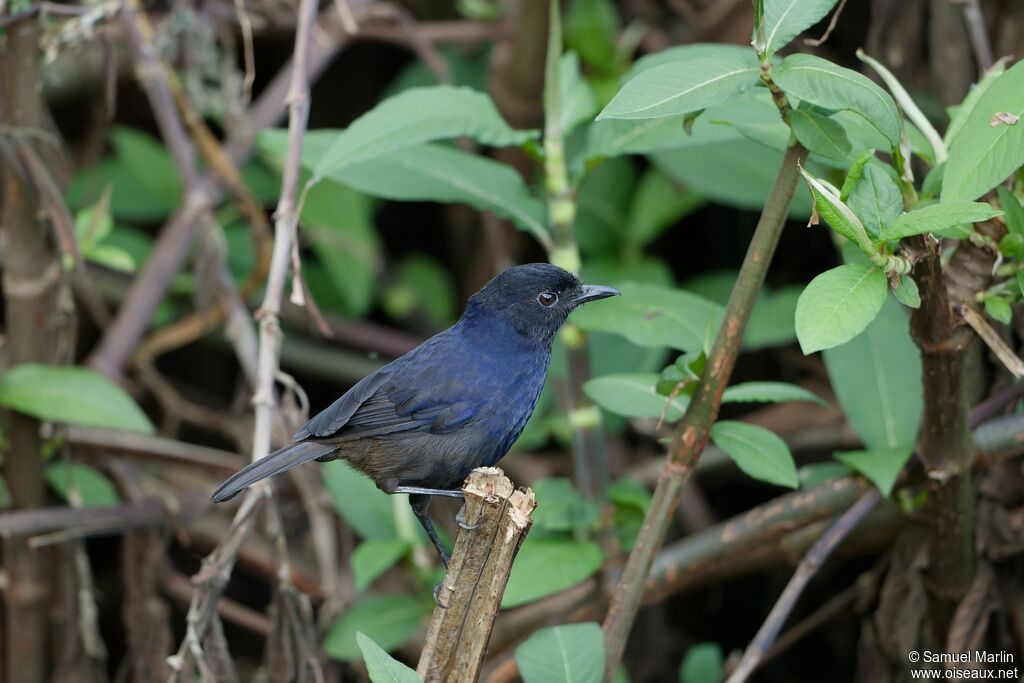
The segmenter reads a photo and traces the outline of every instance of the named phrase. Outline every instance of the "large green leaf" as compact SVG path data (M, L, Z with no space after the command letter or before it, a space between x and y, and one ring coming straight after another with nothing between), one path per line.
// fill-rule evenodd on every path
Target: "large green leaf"
M809 151L831 159L843 160L849 156L852 148L850 141L842 125L830 118L810 108L801 107L790 111L789 118L793 133L799 142Z
M488 158L437 144L427 144L408 148L357 164L343 167L327 175L343 184L371 195L393 200L416 201L459 202L510 219L519 227L536 235L546 233L543 204L530 194L520 175L511 167Z
M338 134L314 168L313 175L317 180L344 167L401 149L436 140L465 136L484 144L496 146L517 145L537 137L536 131L521 131L510 128L487 95L466 87L434 86L410 89L387 99L357 119L346 129Z
M825 403L823 399L810 391L799 386L783 382L762 381L741 383L728 387L722 395L722 402L760 402L777 403L793 401L806 401L824 405Z
M372 683L423 683L415 671L392 657L369 637L360 631L356 635L356 640Z
M760 291L744 333L744 350L750 350L778 346L796 341L794 323L795 309L803 287L798 285L792 285L776 290L772 290L765 286ZM737 276L737 271L711 271L684 282L683 288L724 306L729 298Z
M952 228L964 223L971 223L987 220L1003 213L987 203L966 201L949 201L916 209L908 213L903 213L882 230L880 237L887 240L892 240L930 232L936 232Z
M599 569L603 561L603 556L598 544L568 539L547 538L528 536L516 558L502 601L502 608L515 607L561 591L583 581Z
M796 333L802 349L805 354L843 344L861 333L877 314L887 297L887 281L883 271L869 263L852 263L834 268L819 275L807 285L798 302L795 319Z
M569 480L561 477L555 477L535 481L531 486L537 501L537 506L533 516L534 525L538 528L553 531L574 531L587 529L598 519L599 511L596 505L582 497Z
M561 106L559 125L564 135L568 135L580 124L594 116L598 108L598 103L591 87L583 77L580 69L579 58L575 52L568 52L561 57L560 68Z
M687 351L703 349L709 345L721 320L722 307L685 291L651 284L628 282L619 284L621 296L610 299L597 306L583 307L572 314L572 322L586 330L616 333L641 346L666 347Z
M625 239L628 243L641 247L646 245L655 239L666 229L702 205L704 200L698 195L680 187L657 169L648 169L638 183L625 226Z
M660 395L655 389L660 376L655 373L625 373L602 376L590 379L583 384L583 392L599 406L613 413L628 417L639 417L658 418L664 413L666 421L671 422L678 420L686 409L689 399L685 396L676 396L669 405L668 397Z
M623 84L631 80L641 73L655 67L667 64L674 64L681 69L685 69L687 64L695 60L711 57L728 57L736 60L749 61L751 54L749 46L715 43L692 43L684 45L678 45L644 55L634 63L622 78Z
M361 542L352 554L351 561L355 591L363 591L371 585L373 581L397 563L409 549L409 544L404 540L396 538L388 539L371 539Z
M562 625L540 629L533 634L515 650L515 660L524 683L600 683L604 672L605 649L602 633L598 624L589 622Z
M950 121L943 136L943 140L948 149L981 98L991 86L1006 70L1006 58L999 60L987 70L980 81L974 85L961 103L950 116Z
M395 524L393 502L392 498L378 489L368 477L356 471L343 461L335 460L322 464L326 487L331 499L342 518L364 539L394 539L398 536Z
M911 447L915 441L922 414L921 364L918 350L910 338L907 316L898 304L890 300L864 332L845 344L825 351L824 359L837 398L853 428L871 451L892 451Z
M839 109L853 111L868 121L883 134L893 148L898 147L901 138L902 120L898 108L890 95L865 76L855 71L841 67L822 58L806 54L794 54L785 58L773 76L776 82L787 94L796 98L827 109Z
M364 195L331 181L314 186L308 194L302 210L303 236L308 239L340 303L341 313L353 317L365 315L372 306L379 271L382 267L379 238L373 221L371 201ZM310 276L310 286L315 287L315 278Z
M44 474L51 487L65 500L72 503L79 503L87 507L100 507L117 505L120 501L116 488L106 475L94 468L83 464L58 460L46 466Z
M587 64L601 71L610 71L614 66L616 55L616 41L619 22L615 3L610 0L572 0L567 3L568 8L565 17L564 37L566 45L577 52Z
M841 452L835 453L835 459L866 477L880 490L882 494L888 496L899 473L912 454L912 450L909 444L900 449Z
M1024 121L1019 120L1024 117L1024 59L1006 71L991 84L967 116L960 130L950 142L950 151L943 180L942 201L974 200L992 189L1024 164Z
M872 252L873 246L865 227L857 215L841 199L841 194L839 190L825 181L817 179L802 169L801 173L806 181L812 195L817 212L833 230L852 242L867 254Z
M70 366L51 366L39 364L22 364L4 373L0 380L0 405L45 421L118 429L149 433L154 431L153 425L142 410L125 391L101 374L89 369Z
M390 650L400 645L413 636L420 627L426 611L424 603L411 595L401 594L393 594L372 597L351 607L332 624L325 635L323 649L331 658L346 661L356 660L361 656L356 637L357 632L363 633L385 650Z
M711 438L717 446L727 453L740 469L753 478L769 483L794 488L798 487L798 475L792 455L786 443L773 432L762 427L742 422L723 420L717 422L711 427L710 434Z
M599 115L597 119L644 119L683 115L723 102L730 97L756 85L760 78L757 60L752 53L742 56L730 50L724 50L719 54L709 54L680 62L662 64L645 70L626 83Z
M1024 238L1024 208L1019 199L1010 192L1004 187L1001 186L997 188L1000 206L1004 213L1004 219L1009 233L1019 235Z
M755 37L755 47L768 57L786 46L798 35L815 24L828 14L838 0L764 0L763 34L764 44L759 46Z

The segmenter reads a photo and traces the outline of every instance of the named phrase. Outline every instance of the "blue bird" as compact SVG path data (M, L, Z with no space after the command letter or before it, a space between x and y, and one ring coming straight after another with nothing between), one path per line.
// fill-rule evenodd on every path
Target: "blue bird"
M472 296L459 322L363 379L293 435L294 442L249 465L227 479L211 496L215 503L228 500L252 484L310 461L328 461L341 458L370 477L384 493L409 493L411 507L447 566L449 558L426 512L432 495L462 497L461 484L474 468L494 465L515 444L534 409L544 384L555 335L571 311L582 304L620 294L611 287L585 285L567 271L549 264L526 264L503 271Z

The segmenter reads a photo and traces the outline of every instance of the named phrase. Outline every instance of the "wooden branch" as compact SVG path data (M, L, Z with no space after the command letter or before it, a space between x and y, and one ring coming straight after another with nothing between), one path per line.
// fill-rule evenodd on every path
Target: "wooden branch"
M729 381L740 348L744 330L782 231L799 176L798 161L807 154L802 146L794 144L788 147L749 246L725 311L725 316L708 357L706 368L686 413L675 430L664 467L640 532L615 591L603 628L606 647L605 681L610 681L621 660L629 633L643 597L645 580L672 518L680 493L708 442L710 429L717 416L723 393Z
M499 468L478 468L472 472L463 488L465 499L463 514L466 525L474 528L459 532L445 579L437 594L438 605L434 612L417 670L423 681L476 681L479 675L494 621L497 615L514 558L532 523L531 515L536 503L532 490L515 490L511 482Z
M882 498L876 487L866 493L829 528L814 544L803 559L764 623L725 683L744 683L761 661L774 643L801 593L834 550L857 526Z

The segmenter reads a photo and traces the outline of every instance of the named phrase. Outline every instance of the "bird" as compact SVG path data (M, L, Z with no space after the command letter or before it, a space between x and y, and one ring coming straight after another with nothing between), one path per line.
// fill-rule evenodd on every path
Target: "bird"
M252 484L308 462L341 459L370 478L386 494L408 494L411 507L447 568L449 557L427 513L432 496L462 497L461 484L474 468L495 465L518 439L534 410L543 388L556 334L575 307L620 294L612 287L583 284L575 275L552 264L535 263L511 267L495 276L470 298L458 322L364 378L300 429L290 444L246 466L224 481L211 496L216 504L230 499Z

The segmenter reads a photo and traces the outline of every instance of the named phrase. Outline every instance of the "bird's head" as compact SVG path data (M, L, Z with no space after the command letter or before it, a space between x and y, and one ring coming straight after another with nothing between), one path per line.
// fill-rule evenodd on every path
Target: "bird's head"
M582 284L578 278L561 268L550 264L536 263L512 267L496 276L471 297L463 319L471 322L497 319L508 324L521 335L536 342L548 345L571 311L583 304L617 295L619 291L611 287Z

